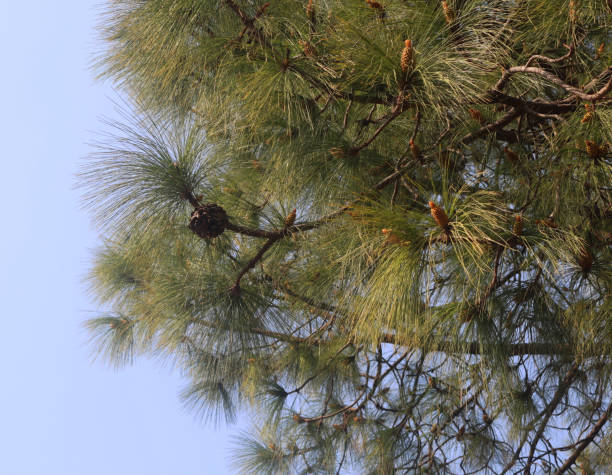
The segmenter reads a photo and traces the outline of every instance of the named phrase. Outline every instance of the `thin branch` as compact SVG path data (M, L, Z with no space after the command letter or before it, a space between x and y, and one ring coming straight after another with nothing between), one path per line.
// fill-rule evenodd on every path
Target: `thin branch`
M594 439L606 423L612 413L612 404L610 404L607 409L584 440L583 440L572 454L560 468L556 471L554 475L561 475L571 467L580 455Z

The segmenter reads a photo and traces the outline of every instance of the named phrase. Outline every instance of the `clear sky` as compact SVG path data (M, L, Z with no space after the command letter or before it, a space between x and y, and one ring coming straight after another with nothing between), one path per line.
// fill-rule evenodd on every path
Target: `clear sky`
M219 474L230 473L228 459L231 440L227 431L205 426L181 405L177 395L183 385L178 375L148 360L138 360L134 367L116 372L100 362L92 363L82 322L97 310L86 295L82 280L99 237L85 212L80 209L78 194L72 189L78 164L89 151L87 144L101 128L99 116L114 116L111 85L96 83L88 66L97 47L94 29L99 1L89 0L34 0L27 2L3 2L0 18L1 92L0 136L4 149L2 156L0 259L0 294L2 298L0 338L0 475L96 475Z

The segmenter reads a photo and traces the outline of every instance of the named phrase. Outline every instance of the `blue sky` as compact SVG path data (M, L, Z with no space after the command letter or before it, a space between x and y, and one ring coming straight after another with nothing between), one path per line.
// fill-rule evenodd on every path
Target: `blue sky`
M100 362L92 363L82 322L96 311L81 282L99 238L73 189L78 164L90 150L87 144L101 128L100 115L114 116L111 85L96 83L88 66L98 46L94 30L99 2L87 0L54 2L37 0L28 2L4 2L0 19L0 46L2 53L0 135L4 149L2 162L0 257L1 269L2 325L0 335L0 372L3 380L0 392L0 475L52 475L229 474L230 433L238 431L206 427L181 405L177 395L183 385L178 375L150 361L140 359L133 367L116 372Z

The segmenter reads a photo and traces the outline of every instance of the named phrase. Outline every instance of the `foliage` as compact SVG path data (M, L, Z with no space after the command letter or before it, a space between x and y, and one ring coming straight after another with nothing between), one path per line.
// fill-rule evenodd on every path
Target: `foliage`
M150 354L171 360L191 379L183 399L206 418L233 420L242 407L258 413L259 427L239 439L235 460L241 473L483 473L605 472L609 465L612 360L612 109L607 95L612 85L612 4L601 0L367 0L287 0L264 3L253 0L108 0L100 31L108 46L96 62L100 77L113 81L129 98L133 114L101 140L79 176L85 200L106 239L91 271L91 289L109 313L88 322L97 349L118 365L130 362L135 354ZM219 237L202 239L188 228L194 209L215 209L210 203L223 207L229 219L211 223Z

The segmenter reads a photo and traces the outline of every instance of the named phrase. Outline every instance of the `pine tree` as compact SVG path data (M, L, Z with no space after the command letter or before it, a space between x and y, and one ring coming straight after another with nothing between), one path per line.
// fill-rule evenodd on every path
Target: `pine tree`
M412 0L293 0L262 2L254 0L108 0L100 31L108 46L96 63L101 77L113 81L128 98L131 111L98 146L80 173L80 187L106 242L96 255L89 282L105 314L88 322L96 349L119 366L144 353L169 359L191 380L182 397L206 418L233 420L240 409L258 414L259 425L239 443L235 456L239 473L519 473L606 472L610 471L612 398L612 110L608 92L612 88L611 8L602 0Z

